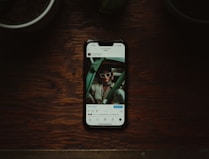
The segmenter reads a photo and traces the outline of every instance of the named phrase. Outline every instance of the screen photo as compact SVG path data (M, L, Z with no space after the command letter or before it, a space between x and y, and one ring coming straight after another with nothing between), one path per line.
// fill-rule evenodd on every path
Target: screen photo
M86 98L86 103L89 104L124 104L125 102L125 70L122 66L121 60L120 62L119 59L115 60L111 59L95 59L95 63L92 64L95 65L101 65L99 66L95 66L93 67L98 67L98 69L95 73L92 79L87 78L86 81L88 86L89 86ZM103 61L103 63L100 62Z

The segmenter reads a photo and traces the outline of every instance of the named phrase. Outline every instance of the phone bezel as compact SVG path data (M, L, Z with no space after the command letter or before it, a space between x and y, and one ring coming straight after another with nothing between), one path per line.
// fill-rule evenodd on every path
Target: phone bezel
M127 48L127 43L122 40L115 40L111 41L101 40L87 40L84 44L83 61L84 59L83 66L83 85L84 83L83 92L83 123L86 128L123 128L127 127L127 117L128 101L127 102L128 96L128 89L127 91L128 85L128 65ZM99 43L100 46L113 46L114 43L122 43L125 47L125 69L126 73L125 80L126 81L125 88L125 106L124 123L121 125L116 126L112 125L105 126L103 125L88 125L86 121L86 72L88 71L85 64L86 52L87 44L94 42Z

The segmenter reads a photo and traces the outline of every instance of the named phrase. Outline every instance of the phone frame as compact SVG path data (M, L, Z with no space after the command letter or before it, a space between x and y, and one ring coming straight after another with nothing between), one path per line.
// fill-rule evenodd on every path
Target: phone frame
M84 49L83 55L84 59L83 66L83 81L84 85L83 90L83 123L86 128L123 128L127 127L127 118L128 100L127 102L128 96L128 89L127 91L128 85L128 66L127 49L127 44L122 40L114 40L110 41L102 40L87 40L84 44ZM100 46L110 46L114 44L115 43L122 43L125 47L125 68L124 66L125 72L125 82L126 80L125 89L125 100L124 117L124 122L123 124L118 126L110 125L106 126L102 125L88 125L86 121L86 77L88 70L86 67L85 62L86 58L87 44L94 42L99 43Z

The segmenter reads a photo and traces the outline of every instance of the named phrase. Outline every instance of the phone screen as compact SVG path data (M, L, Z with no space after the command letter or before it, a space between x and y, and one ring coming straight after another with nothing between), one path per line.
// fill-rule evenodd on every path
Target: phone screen
M126 121L126 109L127 105L126 96L126 87L127 83L126 78L127 74L126 53L126 45L121 41L106 42L96 41L88 41L85 46L84 57L84 81L85 85L84 92L84 120L85 124L89 127L121 127L125 125Z

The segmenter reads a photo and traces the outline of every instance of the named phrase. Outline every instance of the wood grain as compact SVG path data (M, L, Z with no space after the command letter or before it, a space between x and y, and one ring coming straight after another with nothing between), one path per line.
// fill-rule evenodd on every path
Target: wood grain
M21 35L17 34L10 34L0 31L0 149L92 149L96 148L132 149L161 149L184 148L209 148L209 118L208 114L209 108L209 79L208 46L204 38L209 36L205 26L188 25L178 21L167 13L161 1L151 0L129 0L127 6L122 15L112 16L105 16L98 13L98 7L93 1L73 0L63 0L59 13L51 26L35 33ZM128 128L121 130L86 130L82 125L83 83L82 78L83 68L83 43L88 39L124 39L128 44L129 79L128 98Z

